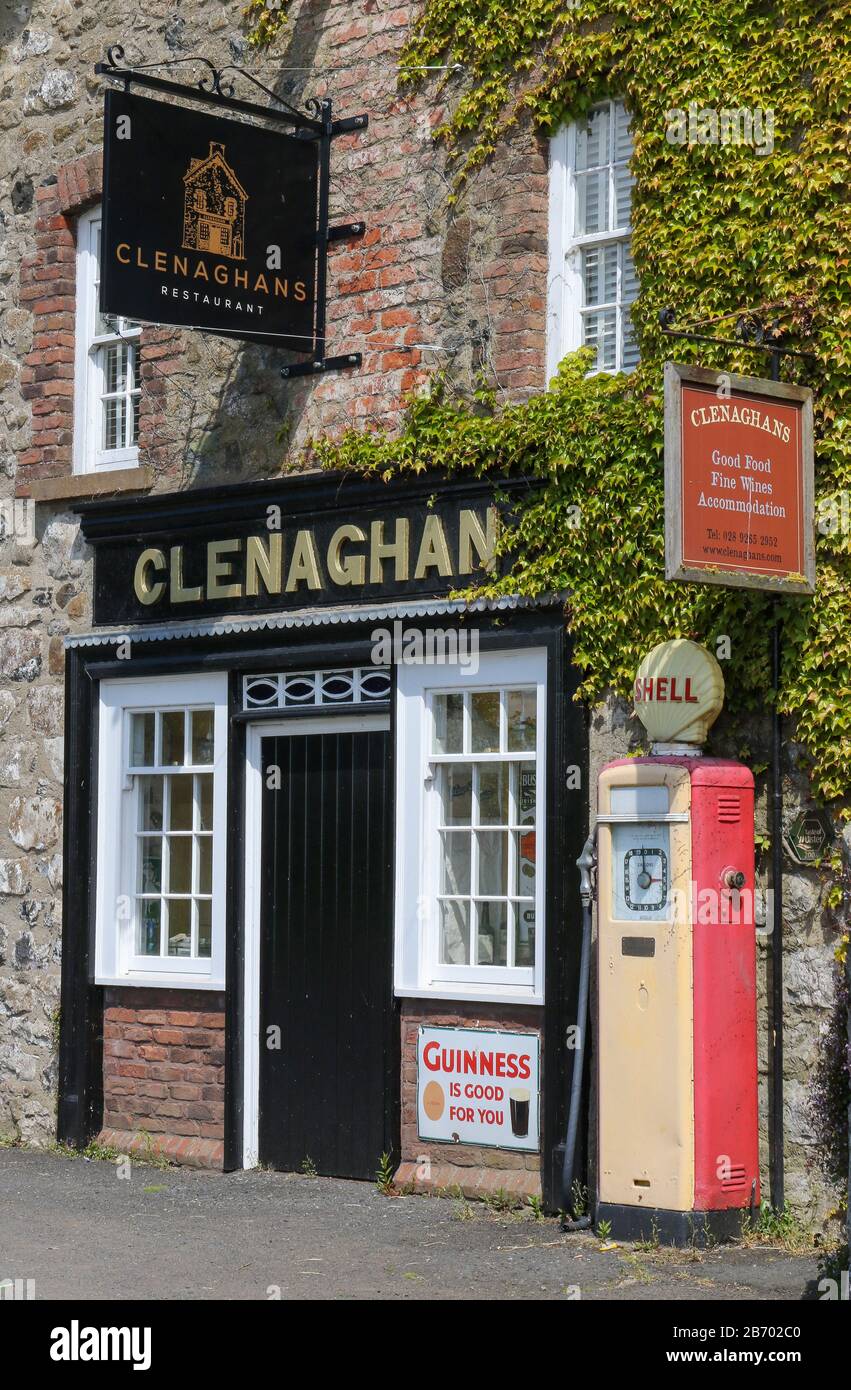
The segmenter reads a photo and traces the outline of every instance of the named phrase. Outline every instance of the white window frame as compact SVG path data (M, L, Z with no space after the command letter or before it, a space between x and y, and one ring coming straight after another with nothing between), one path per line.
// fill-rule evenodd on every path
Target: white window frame
M584 289L581 273L581 251L590 247L624 244L628 251L631 246L631 225L580 236L574 236L576 201L576 137L580 122L570 122L559 129L550 141L548 257L547 380L556 375L560 361L569 353L578 350L583 344L583 303ZM622 264L618 264L618 277L616 366L612 368L593 366L590 374L601 372L612 374L635 369L623 365L623 320L634 300L625 303L621 297ZM614 180L615 164L609 159L609 206L616 208ZM624 106L622 101L613 99L596 105L592 110L598 110L607 105L613 118L615 107ZM614 120L610 119L610 131L614 131Z
M400 665L397 669L396 714L396 823L394 985L396 996L536 1004L544 1003L546 818L546 650L539 648L480 654L476 674L448 674L445 667ZM537 687L536 785L536 860L538 867L535 886L536 938L534 967L509 969L501 966L448 966L439 964L436 888L439 865L439 839L436 827L438 792L433 763L451 761L453 756L432 759L432 698L437 693ZM464 762L469 758L459 753L454 760Z
M104 391L103 349L121 342L133 347L134 372L138 373L142 326L124 318L117 319L114 333L97 334L99 268L97 254L97 239L102 209L98 206L81 215L77 223L75 347L74 428L73 468L76 474L99 472L138 466L139 445L126 443L123 447L108 449L101 448L102 406ZM139 395L140 387L137 375L131 390L114 394L126 396L132 413L132 397Z
M226 674L203 674L102 681L100 688L98 742L96 935L94 983L104 985L129 985L222 990L225 984L225 948L228 695ZM135 710L199 708L214 707L214 763L194 770L213 773L212 936L211 957L146 958L135 955L135 913L132 909L136 888L136 819L138 774L128 772L131 715ZM130 910L117 911L118 904L131 905Z

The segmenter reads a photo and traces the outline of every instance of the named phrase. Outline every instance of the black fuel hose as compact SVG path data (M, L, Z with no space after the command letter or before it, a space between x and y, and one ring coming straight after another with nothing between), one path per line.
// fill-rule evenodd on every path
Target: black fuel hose
M562 1229L566 1231L585 1229L591 1226L593 1219L589 1216L568 1222L567 1216L575 1174L575 1161L587 1047L592 933L592 902L590 882L590 871L594 861L593 837L589 837L578 862L582 873L582 938L577 1013L576 1046L572 1073L562 1178L562 1209L565 1214L562 1221Z

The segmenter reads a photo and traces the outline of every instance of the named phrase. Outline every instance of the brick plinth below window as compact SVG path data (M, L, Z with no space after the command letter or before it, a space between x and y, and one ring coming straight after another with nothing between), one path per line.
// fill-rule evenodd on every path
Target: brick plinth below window
M201 991L126 988L108 988L104 1004L104 1109L101 1141L142 1155L150 1149L178 1162L221 1169L223 1162L224 1120L224 994Z
M441 1001L403 1000L402 1005L402 1085L401 1162L394 1179L397 1186L429 1191L458 1189L464 1196L482 1198L500 1191L517 1200L541 1196L540 1154L458 1144L446 1144L419 1138L417 1122L417 1039L420 1024L541 1033L541 1010L532 1006L461 1003ZM541 1083L545 1061L542 1041L541 1054Z

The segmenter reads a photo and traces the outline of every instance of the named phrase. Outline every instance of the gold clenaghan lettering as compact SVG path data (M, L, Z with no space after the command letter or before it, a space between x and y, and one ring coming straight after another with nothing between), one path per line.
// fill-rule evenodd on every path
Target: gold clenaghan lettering
M260 579L269 595L281 593L282 577L283 539L281 532L269 532L268 547L264 545L262 537L249 536L247 540L245 593L248 598L258 596Z
M184 587L182 568L182 546L173 546L170 551L170 599L172 603L192 602L199 601L202 597L202 591L200 586Z
M409 578L409 521L405 518L397 518L394 539L391 543L384 540L384 520L372 521L370 532L370 566L369 583L383 583L383 560L391 558L395 559L395 579L397 583Z
M352 524L341 526L335 530L329 543L327 554L327 566L329 577L333 583L340 585L364 585L366 572L366 560L364 555L358 554L342 557L342 545L347 541L365 542L367 533L360 527Z
M311 590L323 588L319 572L319 564L313 534L308 530L298 530L286 582L286 592L293 592L297 587L298 583L304 581Z
M477 566L473 561L473 549L476 551L478 562L485 570L492 571L495 565L495 556L497 517L496 507L488 507L486 514L486 530L475 512L469 509L462 509L459 518L459 547L458 570L459 575L471 574Z
M207 599L226 598L238 598L242 596L242 585L235 582L228 583L223 581L232 579L233 560L221 558L239 552L242 544L239 538L207 543L207 586L206 595Z
M140 555L137 561L134 574L134 591L139 602L145 605L157 603L165 591L165 581L153 580L148 571L166 573L166 558L161 550L154 548L146 548Z
M435 568L442 577L452 576L452 567L444 530L439 517L433 514L426 518L414 574L414 579L424 578L428 569Z

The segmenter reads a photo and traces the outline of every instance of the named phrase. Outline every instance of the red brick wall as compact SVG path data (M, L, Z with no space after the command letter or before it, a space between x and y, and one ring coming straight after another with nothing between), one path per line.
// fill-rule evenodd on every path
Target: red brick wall
M78 216L100 200L102 189L102 153L97 151L60 167L36 192L35 251L21 260L19 301L33 314L33 338L20 375L21 393L32 410L32 445L18 455L17 495L27 495L31 480L67 476L73 470L76 284L76 229ZM155 466L163 461L154 441L165 420L164 390L167 377L177 368L180 342L174 329L144 328L141 341L140 456Z
M224 995L213 992L109 987L104 994L104 1110L102 1140L123 1148L144 1148L139 1132L149 1135L157 1148L173 1158L221 1168L224 1132Z
M485 1004L481 1005L440 1001L404 1000L402 1004L402 1083L401 1166L396 1180L424 1187L450 1187L456 1184L469 1195L477 1195L500 1188L514 1195L521 1196L540 1193L540 1155L459 1144L442 1144L418 1138L417 1129L417 1040L419 1024L510 1030L541 1035L542 1013L540 1007ZM429 1157L431 1168L431 1178L417 1177L418 1159ZM544 1054L541 1044L541 1079L543 1083Z

